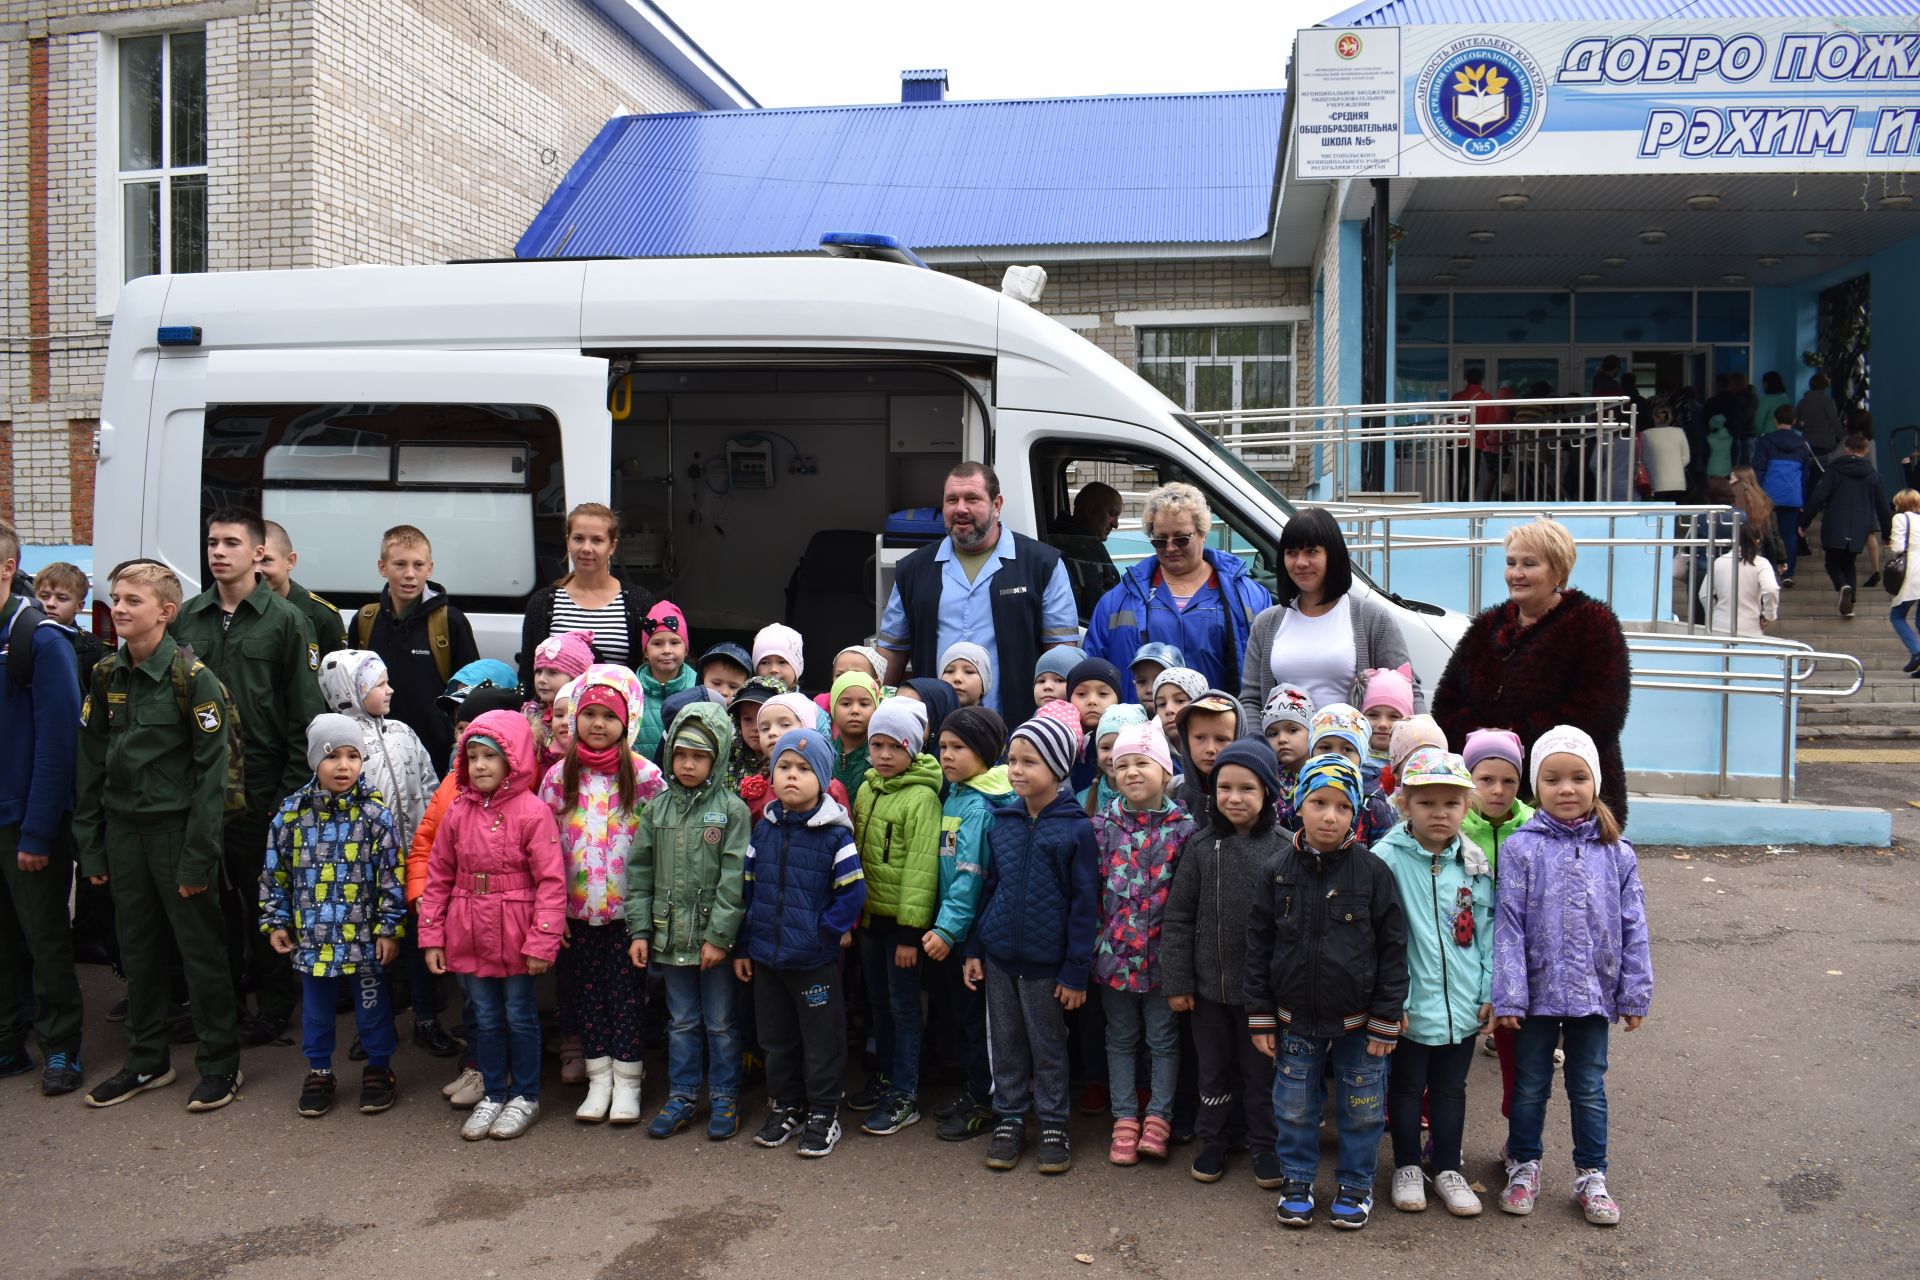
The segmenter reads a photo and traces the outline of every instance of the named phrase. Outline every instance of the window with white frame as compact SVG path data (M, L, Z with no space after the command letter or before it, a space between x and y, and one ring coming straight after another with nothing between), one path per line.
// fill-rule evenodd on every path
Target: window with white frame
M1292 403L1294 376L1294 326L1285 323L1184 328L1140 328L1138 373L1189 413L1216 413L1289 407ZM1240 422L1229 418L1224 434L1239 435Z
M207 92L205 31L199 30L124 38L117 42L115 83L117 111L116 186L120 281L158 273L201 272L207 270Z

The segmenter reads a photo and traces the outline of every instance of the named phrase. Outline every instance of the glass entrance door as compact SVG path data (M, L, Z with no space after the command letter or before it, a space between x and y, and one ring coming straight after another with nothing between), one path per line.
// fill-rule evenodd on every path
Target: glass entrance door
M1454 391L1464 387L1467 369L1477 368L1483 371L1485 389L1497 399L1547 397L1578 393L1563 385L1564 360L1559 352L1479 350L1465 349L1457 352L1453 369Z

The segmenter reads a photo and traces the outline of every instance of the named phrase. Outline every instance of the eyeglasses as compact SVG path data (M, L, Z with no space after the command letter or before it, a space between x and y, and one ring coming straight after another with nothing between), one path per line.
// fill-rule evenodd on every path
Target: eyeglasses
M1169 549L1184 550L1193 540L1194 535L1182 534L1183 535L1161 536L1152 537L1147 540L1156 552L1162 552Z

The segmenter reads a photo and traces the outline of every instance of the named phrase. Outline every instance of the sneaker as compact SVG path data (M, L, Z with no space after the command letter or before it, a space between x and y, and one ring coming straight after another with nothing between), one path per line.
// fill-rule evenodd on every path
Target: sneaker
M943 1122L965 1112L974 1105L970 1091L964 1091L949 1098L937 1106L932 1113L935 1120Z
M1025 1123L1021 1117L1005 1116L1000 1119L993 1132L984 1162L988 1168L1001 1171L1011 1170L1018 1165L1024 1144Z
M710 1098L707 1134L710 1141L724 1141L735 1136L740 1128L737 1104L733 1098Z
M804 1127L805 1116L798 1108L786 1108L775 1105L770 1111L766 1120L753 1138L755 1144L768 1148L776 1148L783 1145Z
M1855 589L1850 586L1840 588L1838 614L1843 618L1850 618L1854 616L1854 605Z
M1095 1082L1085 1086L1077 1104L1079 1112L1086 1115L1106 1115L1111 1109L1111 1095L1107 1083Z
M476 1068L467 1068L442 1091L455 1109L466 1109L474 1107L484 1098L485 1090L484 1075Z
M29 1054L24 1050L0 1056L0 1079L27 1074L33 1070L34 1064Z
M809 1116L798 1145L798 1155L809 1158L823 1158L833 1151L843 1132L836 1114L832 1112L814 1112Z
M377 1114L392 1109L397 1097L397 1077L390 1068L381 1068L370 1065L363 1070L359 1107L362 1114Z
M350 1044L348 1052L349 1061L362 1062L368 1061L368 1055L365 1049L360 1036L356 1034Z
M1462 1174L1456 1170L1448 1170L1437 1174L1433 1180L1436 1194L1450 1215L1461 1217L1471 1217L1480 1215L1483 1209L1482 1202Z
M1500 1194L1499 1205L1503 1211L1517 1215L1526 1215L1532 1212L1536 1202L1540 1183L1540 1165L1538 1161L1516 1162L1509 1160L1507 1166L1507 1185Z
M1287 1181L1275 1209L1276 1220L1282 1225L1294 1228L1304 1228L1310 1226L1314 1220L1315 1200L1311 1183L1304 1181Z
M189 1112L206 1112L224 1108L239 1096L238 1091L244 1080L243 1073L237 1069L232 1074L203 1075L190 1096L187 1106Z
M464 1049L463 1042L450 1034L434 1019L415 1019L412 1034L413 1043L431 1056L439 1058L452 1058Z
M77 1090L83 1080L83 1068L79 1060L63 1052L56 1052L47 1057L39 1089L43 1096L62 1096Z
M956 1142L970 1140L988 1131L995 1124L996 1114L989 1106L976 1103L969 1098L962 1109L942 1119L936 1134L941 1140Z
M285 1025L255 1013L243 1019L239 1028L239 1036L242 1046L249 1047L283 1046L291 1044L291 1040L285 1035Z
M315 1118L322 1116L331 1108L334 1099L336 1084L334 1074L330 1071L311 1070L306 1075L297 1105L298 1113L304 1117Z
M176 1081L176 1072L170 1067L156 1073L143 1073L130 1070L124 1070L91 1088L84 1100L89 1107L103 1108L127 1101L138 1093L163 1087Z
M1916 653L1909 658L1902 668L1902 672L1908 674L1913 674L1920 671L1920 653Z
M877 1072L869 1076L861 1088L844 1099L845 1105L852 1110L862 1112L871 1111L880 1106L893 1092L889 1082Z
M674 1096L669 1098L649 1124L647 1131L651 1138L666 1139L686 1129L691 1124L696 1110L694 1101L684 1097Z
M1121 1166L1130 1166L1138 1163L1141 1125L1137 1117L1118 1117L1113 1123L1109 1152L1109 1163Z
M488 1136L500 1140L511 1140L522 1136L537 1120L539 1113L538 1100L516 1095L505 1104L490 1126Z
M1037 1166L1040 1173L1048 1175L1063 1174L1072 1168L1072 1157L1068 1136L1064 1128L1048 1127L1042 1129L1039 1138Z
M1374 1200L1368 1191L1341 1187L1330 1207L1329 1216L1332 1227L1347 1230L1357 1230L1367 1226Z
M127 1018L129 1007L129 999L124 996L109 1007L105 1015L106 1020L110 1022L122 1022Z
M1608 1192L1603 1169L1582 1169L1577 1171L1574 1187L1574 1198L1581 1208L1587 1222L1597 1225L1617 1225L1621 1218L1621 1208Z
M1142 1126L1138 1146L1139 1155L1157 1159L1167 1159L1169 1143L1172 1139L1171 1127L1165 1119L1157 1116L1147 1116Z
M1391 1186L1391 1202L1396 1209L1406 1212L1424 1212L1428 1206L1425 1191L1425 1176L1419 1165L1398 1166L1394 1171Z
M475 1103L460 1131L460 1136L466 1141L479 1141L489 1138L493 1123L504 1109L506 1103L487 1099L484 1095Z
M1217 1143L1207 1143L1201 1147L1190 1166L1190 1174L1194 1180L1204 1183L1211 1183L1220 1180L1224 1174L1227 1152L1225 1146Z
M1481 1037L1481 1051L1485 1056L1494 1057L1498 1056L1496 1041L1492 1033Z
M1780 578L1779 583L1782 589L1791 589L1794 585L1794 579L1792 575L1787 575Z
M1282 1186L1285 1180L1283 1171L1279 1158L1272 1149L1255 1152L1252 1159L1254 1178L1260 1188L1268 1190L1276 1189Z
M889 1136L919 1121L920 1115L914 1099L904 1095L896 1094L891 1096L881 1105L873 1109L861 1126L861 1131L874 1136Z

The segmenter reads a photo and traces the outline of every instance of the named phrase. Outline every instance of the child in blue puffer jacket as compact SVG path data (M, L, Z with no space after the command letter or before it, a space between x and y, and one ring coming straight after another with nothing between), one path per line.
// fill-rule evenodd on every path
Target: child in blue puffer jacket
M1074 731L1058 719L1037 716L1013 731L1008 749L1008 779L1019 803L996 809L988 838L989 860L984 898L968 948L966 983L972 989L986 984L994 1101L1000 1116L986 1156L987 1167L1004 1171L1017 1165L1024 1140L1026 1109L1031 1101L1040 1126L1038 1169L1045 1174L1065 1173L1072 1165L1065 1125L1069 1113L1066 1012L1084 1004L1097 922L1097 849L1088 815L1059 787L1072 773L1077 745Z

